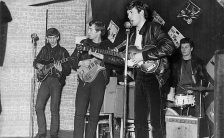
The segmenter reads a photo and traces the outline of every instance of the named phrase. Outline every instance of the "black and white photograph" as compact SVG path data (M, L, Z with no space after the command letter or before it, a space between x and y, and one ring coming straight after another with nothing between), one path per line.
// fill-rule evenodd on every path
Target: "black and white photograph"
M224 138L224 133L224 78L224 0L0 0L0 138Z

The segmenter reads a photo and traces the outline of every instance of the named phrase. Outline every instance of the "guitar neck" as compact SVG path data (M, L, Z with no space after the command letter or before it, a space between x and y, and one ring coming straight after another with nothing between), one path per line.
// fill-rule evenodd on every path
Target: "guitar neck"
M92 47L89 47L83 46L83 50L85 51L89 51L91 48L91 52L92 51L105 55L109 55L114 56L121 57L120 53L118 52L117 52L110 50L106 50Z
M65 58L61 60L57 61L57 63L61 63L60 64L68 61L69 60L69 56L68 58Z

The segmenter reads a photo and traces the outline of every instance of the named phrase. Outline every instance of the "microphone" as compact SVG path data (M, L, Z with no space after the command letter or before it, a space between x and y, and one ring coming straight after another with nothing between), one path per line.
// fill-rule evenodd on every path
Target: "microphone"
M127 20L124 24L124 26L127 30L128 29L132 28L132 24L128 21Z
M39 40L39 38L36 33L32 33L34 34L31 34L32 42L34 41L35 42Z

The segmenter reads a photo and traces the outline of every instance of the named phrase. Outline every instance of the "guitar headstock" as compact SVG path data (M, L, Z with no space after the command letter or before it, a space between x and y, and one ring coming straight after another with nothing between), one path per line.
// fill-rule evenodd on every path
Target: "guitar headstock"
M76 49L79 51L83 51L83 45L81 44L76 44Z

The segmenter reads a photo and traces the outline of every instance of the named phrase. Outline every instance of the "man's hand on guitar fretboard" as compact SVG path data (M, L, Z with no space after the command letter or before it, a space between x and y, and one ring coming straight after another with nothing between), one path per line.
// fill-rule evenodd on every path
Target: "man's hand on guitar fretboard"
M110 48L107 49L115 52L118 52L118 48L116 47L112 49Z
M54 66L57 70L61 72L62 71L62 67L61 63L57 62L54 64Z
M90 54L88 55L93 55L93 56L102 60L104 57L104 55L99 53L94 52L90 49L88 53Z

